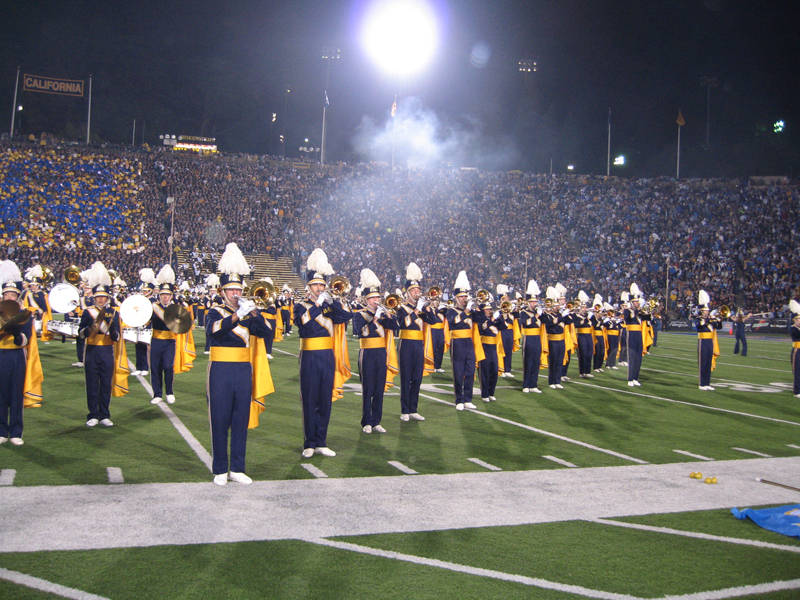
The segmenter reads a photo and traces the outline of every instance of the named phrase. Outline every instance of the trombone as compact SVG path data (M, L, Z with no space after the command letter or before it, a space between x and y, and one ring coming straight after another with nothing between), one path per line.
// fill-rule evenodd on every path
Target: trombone
M402 298L397 294L390 294L385 298L381 301L381 305L393 316L395 315L398 308L402 303Z
M264 310L274 306L276 299L276 292L273 284L262 280L253 283L239 299L246 299L253 300L258 308Z
M440 301L442 297L442 290L440 286L433 286L428 289L426 294L423 298L430 302L436 301Z
M351 289L351 285L348 279L345 276L337 275L332 278L330 285L330 291L332 295L341 299L348 295Z

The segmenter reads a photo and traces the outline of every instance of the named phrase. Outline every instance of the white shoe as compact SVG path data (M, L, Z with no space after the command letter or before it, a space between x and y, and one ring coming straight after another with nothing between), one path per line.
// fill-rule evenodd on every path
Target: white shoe
M504 375L504 377L513 378L515 378L514 374L510 372L505 372Z
M800 398L800 394L795 394L794 397L796 398Z
M2 444L8 441L8 438L6 437L0 437L0 444Z
M24 444L23 438L13 437L8 440L14 445L19 446L20 446Z
M523 388L523 393L530 393L531 389L529 388Z
M413 420L420 421L425 421L425 418L418 413L412 413L408 416Z
M400 416L400 420L406 422L408 422L410 419L410 415L408 414L401 414Z
M145 370L140 373L143 377L147 377L149 375L149 371Z
M709 385L710 386L706 386L706 389L709 391L714 391L715 389L714 387Z
M571 381L571 379L567 376L562 376L561 379L563 381Z
M326 447L318 447L314 449L314 454L319 454L330 457L335 457L336 453L330 449Z
M99 422L99 420L94 418L87 420L86 425L89 427L95 427Z
M84 363L82 362L77 362L72 364L73 367L83 367L84 365Z
M163 399L159 397L155 397L149 402L152 404L159 404L162 400Z
M270 360L274 359L272 358L274 357L270 354L267 354L267 358Z
M635 385L634 381L630 380L632 381L628 381L627 383L629 387L635 387Z
M557 385L555 384L551 384L549 387L553 389L557 389Z
M381 425L377 425L372 428L372 430L375 432L382 433L386 433L386 430Z
M641 386L640 382L637 380L633 380L634 385L637 387Z
M227 484L228 478L228 474L226 473L222 473L224 474L219 474L214 476L213 483L216 485L220 486L224 486Z
M366 426L363 426L362 430L364 433L371 434L372 432L372 426L368 425L364 425Z
M114 424L110 419L106 418L101 420L100 419L99 423L106 427L112 427Z
M464 409L464 405L463 403L460 403L456 404L456 410L459 411L463 411Z
M556 388L559 389L565 389L562 387L564 386L560 384L556 384Z
M302 452L302 457L307 458L308 458L312 457L314 453L314 449L312 448L305 448Z
M538 393L540 394L542 393L540 389L536 388L531 388L530 391L534 393Z
M175 402L175 396L170 394L166 396L166 400L168 404L174 404Z
M596 376L592 375L594 374L588 373L586 375L585 373L585 378L593 378Z
M491 396L489 397L490 401L497 401L497 398L495 396Z
M581 373L580 376L581 378L585 378L588 376L586 375Z
M617 366L612 366L611 369L615 370L619 370L619 367Z
M440 373L445 373L445 370L441 368L436 370L436 371Z
M486 403L492 402L490 401L492 400L488 397L484 398L482 398L482 402L483 401Z
M210 353L210 351L204 351L204 355L209 355Z
M464 407L468 409L476 409L477 407L474 403L470 402L466 402L468 403L464 403Z
M233 481L238 483L247 485L252 484L253 480L245 474L240 472L232 472L232 471L227 474L229 480Z
M131 376L137 376L141 374L141 371L135 370L130 373Z

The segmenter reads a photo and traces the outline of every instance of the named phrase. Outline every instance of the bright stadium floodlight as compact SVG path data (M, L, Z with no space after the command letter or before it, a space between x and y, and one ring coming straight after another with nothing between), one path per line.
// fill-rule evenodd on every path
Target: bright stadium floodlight
M612 163L616 166L624 165L625 163L625 157L621 155L614 159L614 163Z
M376 0L367 9L362 26L362 43L370 57L376 62L381 69L393 75L400 76L410 75L422 69L430 60L437 46L438 41L437 20L435 12L426 0Z
M785 122L783 120L779 120L774 123L774 133L780 133L784 130L785 126Z

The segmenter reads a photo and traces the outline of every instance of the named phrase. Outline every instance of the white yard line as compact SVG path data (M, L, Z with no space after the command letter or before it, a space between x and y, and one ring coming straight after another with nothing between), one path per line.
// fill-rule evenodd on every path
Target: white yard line
M613 388L577 381L571 383L614 392L626 394L657 400L699 408L706 410L715 411L769 421L791 425L800 426L800 422L795 422L737 411L710 406L679 400L646 394L629 390Z
M732 449L742 452L758 456L764 458L772 458L772 456L767 454L747 449L735 447L732 447Z
M115 467L107 467L107 474L109 483L114 484L119 484L124 483L124 479L121 468Z
M162 402L157 405L168 418L177 431L182 436L189 446L208 469L212 473L212 458L209 452L205 448L194 436L165 402ZM153 397L153 391L151 386L147 380L141 375L136 375L138 379L151 398ZM129 360L129 365L132 369L134 365Z
M491 471L502 471L502 469L498 467L485 462L477 458L468 458L467 460L477 465L485 468Z
M399 470L404 473L410 475L414 475L418 474L418 472L408 467L402 463L398 461L388 461L388 464Z
M565 460L555 457L547 455L544 455L543 458L557 463L570 468L577 468L577 465Z
M577 586L558 583L536 578L529 577L454 563L379 549L343 542L326 539L305 539L306 542L359 553L396 560L483 577L516 583L544 589L559 591L602 600L641 600L634 596L601 591Z
M648 464L647 461L628 456L624 454L602 448L577 440L564 436L536 428L488 413L479 411L475 409L467 409L468 411L481 416L489 418L508 424L535 432L550 437L610 455L639 464ZM446 405L453 406L453 400L447 401L424 394L420 394L420 396Z
M63 586L35 577L21 573L0 568L0 578L26 587L42 591L73 600L108 600L107 598L79 590Z
M307 463L301 463L301 467L305 469L316 478L326 478L329 476L322 471L322 470L315 466L311 464Z
M16 470L12 469L2 469L0 472L0 486L9 486L13 485L16 473Z
M688 456L697 459L705 461L713 461L716 459L706 457L701 455L691 453L687 451L675 449L673 452Z
M789 371L786 369L776 369L751 365L744 365L731 363L717 362L717 366L730 366L738 368L747 368L760 370L780 372L785 374ZM689 361L697 363L697 357L685 357L669 355L651 355L652 358L665 358L669 359Z
M678 530L662 527L644 525L640 524L600 518L595 518L588 521L607 525L653 532L721 542L743 545L753 546L761 548L772 549L791 552L800 553L800 546L791 546L738 538L734 538L687 531Z

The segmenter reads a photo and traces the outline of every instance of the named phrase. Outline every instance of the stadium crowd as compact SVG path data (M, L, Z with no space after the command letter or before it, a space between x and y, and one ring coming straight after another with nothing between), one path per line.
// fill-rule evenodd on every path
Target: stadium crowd
M129 282L137 282L140 267L158 268L166 262L174 208L174 246L188 251L189 261L178 266L179 275L196 282L215 265L211 255L233 240L246 253L267 253L290 256L301 276L308 253L316 247L324 247L333 266L355 283L362 268L371 267L389 289L399 287L405 265L412 261L422 266L425 284L451 288L459 270L466 270L474 289L504 283L523 292L527 279L536 278L542 288L560 281L574 298L579 290L615 297L634 282L649 295L664 296L668 279L673 315L688 315L700 288L709 291L715 304L741 305L752 312L782 312L798 283L798 188L794 186L753 186L742 180L682 181L564 176L448 169L411 171L370 164L314 169L265 157L201 157L165 152L3 144L0 149L0 254L24 266L43 263L59 273L71 263L86 268L99 257Z

